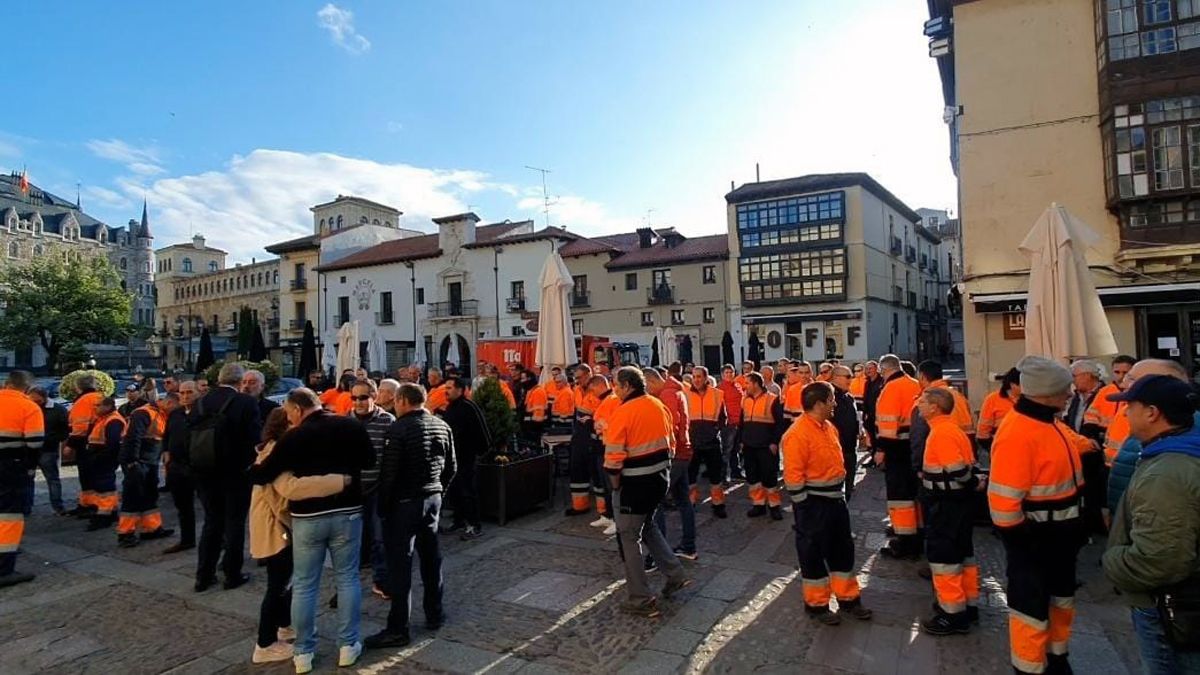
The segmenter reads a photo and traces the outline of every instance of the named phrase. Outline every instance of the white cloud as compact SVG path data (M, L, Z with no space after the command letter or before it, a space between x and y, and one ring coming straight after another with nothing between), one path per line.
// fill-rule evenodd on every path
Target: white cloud
M161 245L187 239L191 232L203 232L214 245L229 250L235 260L266 257L263 246L312 233L311 205L331 200L338 194L354 195L391 205L403 212L402 225L415 229L430 229L429 218L466 211L465 196L472 195L473 204L508 198L499 185L488 182L485 174L473 171L423 168L399 163L389 164L326 153L303 153L281 150L257 149L245 156L235 156L224 169L183 176L157 179L146 184L130 177L115 180L123 194L138 202L145 193L151 206L152 228Z
M603 204L581 197L573 195L558 196L552 195L550 199L550 222L552 226L562 227L584 236L590 236L630 231L640 226L639 219L611 214ZM530 217L535 219L540 227L543 223L544 199L540 188L526 190L525 195L517 203L517 209L530 212Z
M82 196L85 204L89 204L94 201L99 203L104 206L109 208L126 210L133 206L132 200L117 192L100 186L88 186L82 190Z
M332 3L328 3L317 12L318 25L328 31L334 43L341 47L351 54L360 54L369 50L371 45L370 40L358 33L354 25L354 16L352 12L338 7Z
M87 142L86 146L92 153L98 157L125 165L126 169L135 175L147 177L162 174L166 170L162 167L161 153L157 146L152 144L142 145L134 145L119 139L104 140L94 139Z

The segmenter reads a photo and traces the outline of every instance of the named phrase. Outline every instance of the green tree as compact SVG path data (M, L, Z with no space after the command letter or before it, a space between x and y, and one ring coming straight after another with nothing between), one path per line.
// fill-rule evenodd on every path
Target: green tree
M517 430L517 423L514 413L502 391L497 380L489 377L480 384L472 393L472 399L480 408L491 435L494 446L498 449L507 446Z
M132 332L130 294L122 289L116 271L103 259L66 263L51 257L45 257L20 265L10 264L0 269L0 303L3 307L3 318L0 322L0 343L12 350L39 342L48 355L49 366L58 371L62 350L70 343L112 343L124 341Z
M238 330L237 353L239 359L244 359L248 357L251 347L253 339L254 325L252 314L250 308L246 306L242 306L239 311L237 328Z

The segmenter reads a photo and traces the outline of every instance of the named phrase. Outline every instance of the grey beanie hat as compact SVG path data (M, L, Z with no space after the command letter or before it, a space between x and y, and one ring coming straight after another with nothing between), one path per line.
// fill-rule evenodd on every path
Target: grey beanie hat
M1022 394L1029 396L1051 396L1061 394L1070 390L1073 380L1071 371L1056 361L1039 356L1029 355L1021 359L1016 366L1020 373L1020 385Z

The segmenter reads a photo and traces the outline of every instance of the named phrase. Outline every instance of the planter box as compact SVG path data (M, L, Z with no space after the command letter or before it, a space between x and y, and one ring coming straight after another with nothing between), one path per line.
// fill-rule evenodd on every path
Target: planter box
M553 467L554 458L551 453L504 464L477 464L477 486L481 516L495 521L502 525L512 518L532 511L551 500L551 491L554 472Z

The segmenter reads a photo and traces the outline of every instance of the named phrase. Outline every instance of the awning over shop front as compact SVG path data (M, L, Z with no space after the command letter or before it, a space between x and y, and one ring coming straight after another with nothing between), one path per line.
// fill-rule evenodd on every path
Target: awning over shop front
M1169 305L1200 302L1200 283L1159 284L1136 286L1103 287L1097 289L1103 307L1129 307L1159 305ZM976 313L985 314L1008 313L1022 313L1026 311L1027 294L1023 291L1015 293L981 293L971 294L970 298Z
M826 321L862 319L862 310L830 310L832 311L763 315L759 316L749 315L742 318L743 324L750 325L755 325L794 322L817 321Z

